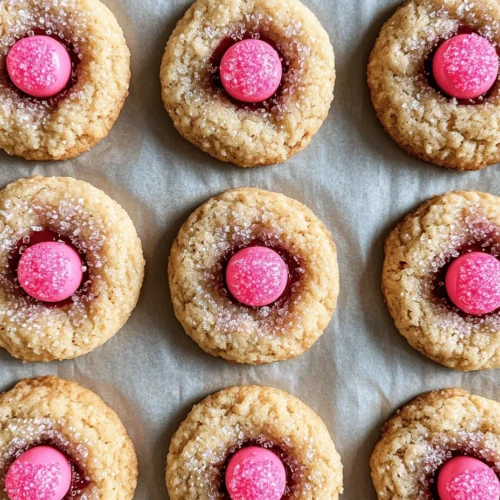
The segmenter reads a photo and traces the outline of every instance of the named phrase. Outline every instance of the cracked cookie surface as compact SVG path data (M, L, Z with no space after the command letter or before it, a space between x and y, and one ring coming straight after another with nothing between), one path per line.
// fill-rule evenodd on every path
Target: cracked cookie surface
M497 47L499 43L500 5L494 0L486 0L479 2L456 0L409 0L400 7L382 29L372 52L368 69L368 79L373 103L378 117L386 130L397 143L410 154L425 161L449 168L460 170L477 170L500 161L499 145L500 141L500 86L498 81L483 102L472 105L465 105L447 97L430 85L425 75L424 61L432 52L437 43L452 36L462 27L467 27L488 39Z
M334 55L328 35L312 12L297 0L197 0L177 25L167 45L161 69L162 94L166 108L179 132L200 149L223 161L246 167L274 164L284 161L307 146L326 118L332 101L335 78ZM258 36L275 44L286 62L286 70L279 95L264 106L251 107L232 102L224 91L213 84L214 67L213 56L227 40L237 41L246 36Z
M9 391L0 395L0 499L6 500L3 484L8 468L15 459L27 449L40 444L49 444L57 448L71 459L72 463L87 477L88 484L81 490L75 490L75 495L71 498L91 500L132 500L137 483L138 465L136 454L132 443L118 416L97 395L75 383L53 377L41 377L22 381Z
M370 461L373 481L379 500L429 500L433 498L433 487L436 473L445 462L454 456L465 454L487 463L499 476L500 456L500 403L470 394L462 389L446 389L425 394L409 403L396 413L383 427L381 439L376 446Z
M284 498L307 500L322 498L336 500L342 491L342 464L324 422L309 407L291 395L273 388L256 386L240 386L223 390L206 398L194 408L172 438L168 456L166 479L171 500L214 500L227 498L220 489L224 463L229 455L249 441L258 443L269 448L276 444L286 456L291 468L296 472L297 480L292 484L288 484L289 490Z
M500 367L500 316L498 311L482 316L471 316L463 314L453 306L443 293L443 269L466 248L475 245L498 258L500 254L500 198L484 193L473 191L456 191L433 198L406 217L390 234L385 243L385 259L382 276L382 287L388 307L398 329L411 345L428 357L448 367L461 370L491 369Z
M125 41L122 30L110 10L98 0L52 0L48 3L37 0L7 0L0 3L0 68L4 68L8 52L15 41L39 31L62 40L70 48L75 60L73 85L54 99L34 99L22 94L12 85L5 70L0 70L0 148L11 155L20 156L30 160L60 160L73 158L90 149L107 136L118 117L128 93L130 77L130 53Z
M144 262L142 246L132 221L123 208L102 191L85 182L69 178L35 176L11 183L0 192L0 345L12 355L25 361L48 361L74 358L89 352L109 340L127 321L138 300L144 276ZM53 307L32 299L21 288L11 265L11 260L20 243L27 244L45 229L67 240L77 249L84 260L88 275L79 291L73 295L70 302Z
M336 248L326 227L309 209L297 201L283 195L252 188L238 188L211 199L195 211L183 225L172 248L169 263L169 282L175 313L187 333L208 353L239 363L259 364L294 358L310 348L322 334L329 322L335 309L339 290L339 280ZM286 296L267 307L251 308L231 300L224 283L224 270L227 259L238 250L256 244L276 249L287 256L289 267L295 275Z

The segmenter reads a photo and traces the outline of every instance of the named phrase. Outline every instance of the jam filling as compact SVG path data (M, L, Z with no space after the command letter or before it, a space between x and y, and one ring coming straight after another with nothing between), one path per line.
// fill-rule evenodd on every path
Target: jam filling
M66 49L70 57L72 67L71 76L65 89L55 96L48 98L39 98L28 95L14 85L9 76L6 65L6 60L4 61L2 71L10 88L19 94L24 99L34 103L39 102L43 102L46 106L51 107L56 105L68 95L71 88L77 84L78 78L78 74L77 69L81 61L81 54L79 54L74 45L69 41L55 33L38 28L34 28L25 36L49 36L63 45Z
M276 308L278 309L284 306L290 298L293 292L297 286L303 274L303 262L301 258L294 256L282 247L265 240L256 239L248 244L241 244L235 246L222 257L221 264L220 291L222 295L230 300L234 303L252 309L260 309L259 307L255 308L242 304L233 297L228 288L226 282L226 269L230 260L236 253L245 248L260 246L272 249L279 254L286 264L288 268L288 283L282 295L273 304L264 307Z
M254 110L270 110L282 101L286 77L290 69L290 64L274 41L265 35L259 32L247 32L242 35L238 35L238 37L227 37L220 42L210 60L210 84L214 90L221 92L236 106L243 109ZM254 103L249 103L238 101L228 94L225 90L220 77L220 64L225 53L234 45L240 41L248 39L257 39L267 43L275 49L278 54L282 64L283 75L280 85L274 95L262 102Z
M442 303L446 304L446 306L464 318L476 318L478 317L469 314L456 307L450 299L445 286L445 280L448 269L456 257L453 257L435 274L433 286L433 292L436 298ZM495 244L492 239L489 239L484 242L469 242L456 250L461 255L460 256L468 253L477 252L486 253L498 258L498 243ZM500 308L491 313L481 316L481 318L485 318L489 316L497 316L500 312Z
M34 231L20 240L14 249L10 254L8 258L8 262L10 275L13 281L17 281L17 270L19 262L24 251L28 248L36 244L44 242L62 242L70 246L77 251L82 261L82 265L84 270L81 285L72 297L60 302L54 303L49 303L38 300L30 296L20 288L21 293L31 302L43 305L49 308L57 308L73 304L73 296L84 296L88 291L90 283L90 278L89 267L87 263L85 253L78 249L69 238L48 229L40 231Z
M439 474L441 470L448 461L454 458L459 457L465 456L477 459L484 463L493 470L499 479L500 479L499 471L494 462L490 462L484 459L479 453L475 453L474 450L451 450L450 452L451 456L436 470L428 474L426 478L426 483L428 483L429 498L433 500L440 500L440 498L437 489L437 481Z
M429 54L425 57L423 65L423 73L429 84L432 88L448 99L453 99L441 90L435 79L433 73L433 62L437 51L442 44L448 40L458 35L463 35L476 34L480 36L482 35L475 30L466 26L460 26L457 31L446 37L440 38L436 41ZM483 103L497 93L499 87L498 80L486 93L476 98L466 100L452 98L457 101L459 105L478 105ZM500 56L500 47L496 47L497 54Z
M90 480L87 478L83 469L74 458L63 449L50 439L42 439L24 449L20 450L13 455L11 464L20 456L31 449L40 446L48 446L56 449L64 455L68 461L71 467L72 475L70 488L63 500L70 500L75 498L79 495L83 494L90 484ZM7 468L10 467L10 463Z
M287 500L292 498L293 496L294 489L297 483L297 471L293 469L297 467L294 463L294 459L282 448L280 446L269 443L264 443L260 440L249 440L239 445L235 445L230 451L220 469L220 485L219 490L223 500L232 500L227 490L225 482L225 474L230 461L235 454L240 450L247 447L254 446L267 449L279 457L285 467L286 475L286 483L285 492L281 500Z

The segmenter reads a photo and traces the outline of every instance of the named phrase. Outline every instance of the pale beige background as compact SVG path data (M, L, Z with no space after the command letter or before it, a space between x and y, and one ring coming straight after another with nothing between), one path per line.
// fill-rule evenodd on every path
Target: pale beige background
M164 46L177 20L190 4L190 0L104 0L120 20L133 55L132 93L119 120L108 139L77 160L50 164L30 163L0 154L0 185L29 174L68 175L91 182L119 201L130 212L143 241L147 262L147 276L140 303L126 327L105 346L78 360L60 363L24 365L0 351L0 390L7 389L22 377L51 374L76 380L101 395L121 416L137 448L140 461L140 480L136 500L158 500L167 498L164 482L164 461L170 437L193 404L212 392L233 384L268 384L288 391L308 404L326 420L345 465L345 500L375 500L375 494L369 476L368 460L382 424L402 403L426 390L458 385L484 396L500 399L499 372L459 374L440 367L414 351L396 331L384 305L379 286L384 237L403 215L433 194L453 189L478 189L500 195L497 167L479 173L459 174L413 160L392 143L378 123L370 103L365 78L367 59L380 27L398 5L398 0L304 0L325 24L336 50L338 75L336 99L329 118L309 148L284 165L247 171L220 163L194 148L177 134L161 102L158 73ZM248 185L281 192L307 204L328 225L338 246L341 275L341 293L338 310L331 325L313 349L297 360L258 368L234 366L205 354L187 337L175 319L169 299L166 272L168 254L177 230L192 210L209 197L226 189Z

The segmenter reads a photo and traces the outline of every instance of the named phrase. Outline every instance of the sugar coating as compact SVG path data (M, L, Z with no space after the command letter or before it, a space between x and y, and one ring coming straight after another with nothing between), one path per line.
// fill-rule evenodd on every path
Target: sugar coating
M50 302L60 302L72 296L80 286L82 279L82 264L79 254L69 245L56 242L45 242L31 246L24 251L19 262L17 273L17 278L22 288L31 296L41 301Z
M12 390L0 395L0 485L4 486L5 476L10 465L29 448L49 442L74 460L85 474L90 485L82 491L75 491L75 500L132 500L137 483L138 467L135 450L119 418L97 395L75 383L53 377L40 377L32 379L26 379L16 385ZM3 495L3 487L0 486L0 499L7 500Z
M0 406L3 411L2 418L9 419L1 423L0 430L2 437L0 449L0 484L4 483L7 474L12 464L34 446L40 446L48 442L74 459L82 469L86 469L89 452L87 447L93 445L93 440L82 441L81 433L74 428L66 429L67 419L63 417L56 421L50 417L18 417L16 412L12 413L4 406ZM87 496L93 490L92 486L86 493L88 500L99 498L94 495ZM78 495L85 492L78 491Z
M71 59L65 47L59 42L49 36L35 36L24 38L18 41L10 50L7 57L7 68L9 76L16 87L22 91L34 97L45 98L54 96L61 92L69 82L72 70Z
M285 290L288 282L288 267L279 254L273 250L265 247L258 246L244 249L235 254L228 263L225 273L228 289L235 299L244 304L254 307L268 306L280 298Z
M342 492L342 464L326 427L318 415L302 402L287 393L268 387L246 386L226 389L207 398L194 407L172 438L167 459L166 482L171 500L221 499L221 472L224 462L229 455L236 452L246 441L256 441L260 447L271 448L275 444L281 447L288 455L288 465L293 476L294 484L292 488L285 488L285 498L307 500L322 498L336 500Z
M226 486L232 500L281 500L286 487L286 472L284 466L279 457L272 452L264 448L252 446L244 448L239 451L234 455L229 463L226 471L225 480Z
M234 45L224 54L220 66L220 76L225 89L231 96L240 101L254 103L262 102L274 95L280 85L282 77L282 65L279 55L274 48L267 43L260 40L249 39L240 41Z
M442 44L437 51L433 63L433 73L438 84L445 93L458 99L473 99L479 97L490 89L497 79L499 67L499 59L494 46L485 38L474 34L454 36Z
M436 474L440 468L457 454L463 454L492 465L494 473L498 477L500 473L500 406L498 402L472 395L461 389L446 389L425 394L408 404L396 413L383 427L381 439L377 444L370 460L373 481L379 500L430 500L434 497L432 493Z
M211 199L193 213L182 227L172 248L169 261L169 282L175 313L187 333L206 351L213 355L241 363L259 364L292 358L301 354L315 343L329 322L335 309L339 288L338 267L335 246L326 227L308 208L296 201L279 194L251 188L239 188ZM222 284L224 257L235 248L245 248L257 240L265 242L270 246L279 247L290 253L297 263L300 278L291 288L289 298L272 306L253 309L235 302L228 297Z
M448 496L442 495L442 500L497 500L500 496L500 489L498 483L498 479L495 473L491 469L471 472L464 472L453 481L447 488Z
M478 252L474 252L462 256L453 261L446 275L446 289L451 300L460 310L473 315L482 315L490 313L500 308L500 261L494 256Z
M133 224L126 212L114 201L101 191L87 183L69 178L48 178L36 176L12 183L0 192L0 322L2 329L0 344L14 356L27 361L47 361L73 358L91 351L111 338L124 324L137 303L144 274L144 262L141 245ZM85 282L69 304L59 308L49 308L26 295L12 275L9 265L9 257L20 241L28 241L31 233L48 229L69 239L72 245L85 256L89 279Z
M0 7L0 68L4 67L5 61L12 46L23 37L35 35L34 29L40 29L48 35L55 35L72 47L79 60L76 78L77 82L55 105L49 100L30 99L24 96L8 81L6 72L0 72L0 148L13 155L35 160L56 160L72 158L88 150L106 136L119 115L128 92L130 76L130 55L122 31L115 18L108 8L98 0L3 0Z
M497 48L500 41L500 4L495 0L409 0L402 5L383 27L372 53L368 69L368 79L373 103L378 116L387 132L407 152L421 159L444 167L462 170L477 170L500 161L500 155L497 145L500 141L500 97L497 84L491 96L479 105L462 105L455 99L449 99L430 86L424 74L424 60L432 51L438 41L450 38L463 26L470 28L490 42Z
M11 500L62 500L62 496L57 497L56 492L62 472L59 464L55 463L44 465L34 465L29 463L17 462L9 468L9 474L6 479L6 490Z
M62 500L70 490L72 472L71 467L66 457L55 448L47 446L37 446L24 453L10 466L5 479L5 489L9 498L13 500Z
M437 480L437 484L440 500L498 500L500 497L500 483L498 478L494 471L482 461L470 457L463 456L450 459L439 472Z
M246 167L281 163L307 146L326 118L333 98L335 75L333 50L328 35L312 12L297 0L197 0L178 24L167 45L161 69L162 95L166 108L179 132L196 146L223 161ZM291 66L284 78L282 96L268 106L256 109L244 109L231 102L224 91L212 88L211 78L215 70L210 61L220 43L229 37L240 42L248 32L258 39L262 36L272 40Z
M462 370L490 369L500 367L500 318L497 313L483 316L467 316L451 306L447 300L436 295L436 286L444 286L443 282L437 283L436 278L446 265L460 256L460 249L469 245L479 244L494 257L500 257L500 199L489 194L473 191L456 191L431 199L405 218L390 234L385 245L385 259L382 277L382 286L386 301L397 328L412 346L430 358L451 368Z

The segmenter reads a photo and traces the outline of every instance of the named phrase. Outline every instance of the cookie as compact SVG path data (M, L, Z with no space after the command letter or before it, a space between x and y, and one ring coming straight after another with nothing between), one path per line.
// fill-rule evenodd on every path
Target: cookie
M493 500L500 494L499 474L500 458L500 403L472 395L461 389L447 389L426 394L405 405L383 428L381 439L376 446L370 461L372 477L379 500L425 500L433 498L444 500L474 499Z
M269 387L247 386L226 389L208 397L194 408L172 438L167 461L166 481L171 500L194 500L229 499L228 487L232 489L250 486L238 471L234 474L233 463L239 453L253 453L253 459L243 460L238 464L248 479L260 479L253 486L254 499L259 500L272 500L276 498L273 493L260 493L263 487L268 492L274 492L277 484L272 481L274 474L259 474L255 467L265 472L271 471L277 457L286 471L286 482L283 498L318 499L338 499L342 491L342 464L324 422L307 406L287 393ZM275 457L267 461L261 460L261 449ZM246 498L237 493L230 498ZM229 471L232 481L227 481Z
M297 0L197 0L178 24L167 45L161 69L161 78L163 101L178 131L196 146L222 161L233 163L241 167L252 167L283 162L307 146L326 118L332 101L335 78L334 55L328 35L312 12Z
M10 475L8 485L10 493L17 491L13 479L19 479L21 471L12 470L14 462L23 456L26 461L26 452L36 450L39 446L48 447L63 455L71 466L72 472L68 494L63 498L73 498L83 500L132 500L137 483L138 463L133 445L119 417L97 395L75 383L53 377L40 377L21 381L12 390L0 395L0 498L6 500L6 477ZM20 500L24 498L11 493L11 500ZM31 470L25 465L24 476ZM42 498L40 492L32 498ZM43 491L48 495L43 498L56 498ZM38 475L44 472L41 466ZM46 480L45 488L51 484Z
M500 255L500 198L488 194L472 191L456 191L431 199L405 218L390 234L385 245L385 259L382 278L382 287L388 307L398 329L412 346L431 359L451 368L459 370L474 370L500 368L500 350L498 346L500 338L500 282L493 279L495 275L500 277L498 259Z
M9 154L32 160L59 160L73 158L90 149L107 136L118 117L128 93L130 77L130 55L120 26L108 8L98 0L53 0L46 2L35 0L6 0L0 4L0 148Z
M368 68L368 80L372 99L378 118L391 137L408 153L427 162L456 170L477 170L500 161L500 153L497 146L500 141L500 86L498 82L498 57L500 6L496 0L484 0L480 2L457 0L409 0L400 7L382 29L372 52Z
M329 322L335 309L339 290L339 281L336 249L330 234L321 221L304 205L283 195L252 188L238 188L211 199L195 211L183 225L172 248L169 263L169 282L175 313L187 333L208 353L239 363L259 364L294 358L310 348L321 335ZM288 276L283 284L283 267ZM261 256L267 248L269 255ZM244 255L250 248L252 253Z
M37 176L13 182L0 192L0 345L12 355L25 361L47 361L75 358L91 351L111 338L125 323L137 303L144 276L144 262L141 244L132 221L123 209L103 192L87 183L70 178L44 177ZM72 260L75 255L80 262L80 273ZM47 245L55 247L48 253L43 247ZM66 281L79 277L76 285ZM71 252L71 259L62 250Z

